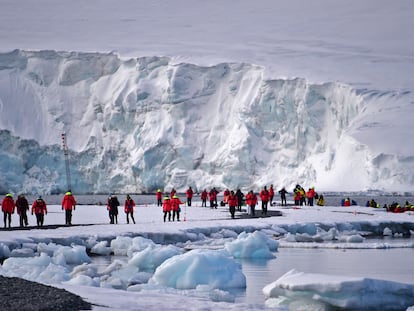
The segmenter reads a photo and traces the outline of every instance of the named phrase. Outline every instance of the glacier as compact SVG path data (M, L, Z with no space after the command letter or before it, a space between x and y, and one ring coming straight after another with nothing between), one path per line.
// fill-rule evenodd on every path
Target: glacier
M59 193L66 191L65 161L61 143L61 133L67 133L72 189L76 193L151 192L158 188L182 191L191 185L197 192L209 187L255 189L272 183L277 187L293 187L297 182L324 191L357 191L375 189L386 191L410 191L414 184L414 147L406 140L412 136L409 124L414 111L413 93L408 90L376 90L335 82L313 83L303 78L266 78L264 66L245 63L219 63L209 66L174 61L170 56L124 57L116 53L43 50L33 51L20 49L0 54L0 192Z

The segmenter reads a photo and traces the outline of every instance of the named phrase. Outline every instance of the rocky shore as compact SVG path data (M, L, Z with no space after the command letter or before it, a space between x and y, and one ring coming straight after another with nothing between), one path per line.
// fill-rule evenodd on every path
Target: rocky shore
M84 300L80 297L65 290L18 278L12 277L12 278L0 276L0 310L5 311L49 311L47 310L61 311L92 310L92 305Z

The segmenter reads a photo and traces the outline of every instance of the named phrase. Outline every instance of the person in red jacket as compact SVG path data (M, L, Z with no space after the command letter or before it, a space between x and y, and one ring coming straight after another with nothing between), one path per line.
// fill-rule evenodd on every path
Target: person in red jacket
M9 193L3 198L2 203L2 209L4 216L4 227L5 229L8 221L8 226L10 229L11 225L11 216L14 212L15 207L15 203L12 194Z
M169 197L167 196L168 197L164 197L163 206L164 218L164 222L166 222L167 214L168 216L168 220L170 223L171 219L171 209L172 211L171 205L171 201Z
M75 210L76 208L76 204L77 204L75 199L71 192L71 190L67 191L69 192L66 192L62 200L61 207L62 205L62 210L65 210L65 224L68 225L72 225L72 209Z
M208 193L206 189L204 189L201 194L202 205L200 206L205 207L206 207L206 204Z
M274 190L273 185L272 183L269 188L269 198L270 206L273 206Z
M29 209L29 204L27 200L23 194L20 194L17 199L16 202L16 206L17 212L19 215L19 217L20 227L27 226L28 226L28 223L27 212Z
M258 199L256 195L253 191L254 190L250 190L248 194L246 196L246 203L250 208L250 212L249 214L253 216L255 215L255 207L258 201Z
M210 205L211 208L216 208L217 210L217 196L218 192L215 187L211 189L209 193Z
M309 206L313 206L314 204L313 205L315 195L315 191L313 186L311 189L310 187L306 193L307 201L307 205Z
M269 198L269 191L268 191L266 186L265 185L263 189L260 193L260 197L262 202L262 215L266 215L267 213L267 209Z
M173 221L175 221L175 217L177 217L177 221L180 221L180 210L181 210L179 205L184 203L183 201L182 203L178 197L179 196L174 195L172 199L170 200L171 202L171 208L173 213L172 214Z
M187 205L190 206L191 206L193 194L194 193L191 187L189 187L186 192L187 201Z
M39 227L43 226L44 221L44 217L45 213L47 216L47 209L46 202L41 198L43 197L39 195L37 199L33 202L32 207L31 213L32 215L34 214L36 215L37 225Z
M162 189L158 189L156 193L157 205L158 206L162 206L163 202L162 204L162 194L163 194L161 190Z
M230 191L230 193L227 198L227 202L229 206L229 211L231 215L231 218L234 219L235 217L236 205L237 207L238 202L237 198L234 192L235 191Z
M128 223L129 225L129 215L130 215L133 222L135 225L134 212L135 203L134 201L130 196L129 194L128 194L124 203L124 210L126 214L127 225Z

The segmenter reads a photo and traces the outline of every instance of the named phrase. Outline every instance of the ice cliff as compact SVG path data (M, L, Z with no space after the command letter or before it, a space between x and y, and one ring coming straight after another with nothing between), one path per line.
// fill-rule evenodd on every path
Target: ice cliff
M385 91L359 89L337 82L314 84L302 78L265 80L262 67L244 63L224 63L206 67L185 63L175 63L167 57L148 57L124 59L116 54L16 50L0 55L0 192L56 193L66 190L65 162L61 144L61 133L66 132L69 149L72 189L75 193L152 191L157 188L183 190L190 185L197 190L210 186L248 189L270 184L290 187L297 183L331 191L377 189L389 191L410 190L414 184L414 149L405 138L411 135L405 124L413 114L413 101L411 92Z

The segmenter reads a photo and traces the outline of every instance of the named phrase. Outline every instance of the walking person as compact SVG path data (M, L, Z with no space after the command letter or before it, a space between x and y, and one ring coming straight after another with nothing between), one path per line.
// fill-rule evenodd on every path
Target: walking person
M178 196L177 197L175 194L171 200L172 218L174 222L175 220L175 216L177 219L177 221L180 221L180 213L181 209L179 205L184 203L182 202L181 202Z
M240 213L242 209L242 205L244 196L243 191L242 193L240 189L236 189L238 190L236 191L235 195L237 199L237 209Z
M269 191L268 191L266 186L265 185L263 189L260 193L260 197L262 202L262 215L266 215L267 213L267 209L269 198Z
M65 224L68 225L72 225L72 209L74 210L76 209L76 205L77 203L71 191L72 190L70 190L66 192L62 200L61 207L62 205L62 210L65 210Z
M270 206L273 206L274 190L273 185L272 183L269 188L269 198Z
M35 214L38 228L39 227L42 227L44 223L44 217L45 213L47 216L47 209L46 202L43 200L41 195L39 195L37 199L33 202L31 212L32 215Z
M186 193L187 201L187 205L190 206L191 206L192 200L193 195L194 193L191 187L191 186L187 189Z
M161 190L162 189L158 189L156 193L157 205L158 206L162 206L162 194L163 194Z
M248 194L246 196L246 203L248 206L250 210L248 213L249 214L252 216L255 216L255 206L257 205L258 199L256 195L253 191L254 190L250 190Z
M281 198L281 204L283 207L283 205L287 206L286 195L288 193L285 188L284 186L280 191L279 189L279 193Z
M29 204L27 200L23 194L19 194L17 199L16 202L16 207L19 218L20 227L28 226L28 221L27 212L29 209Z
M213 208L217 209L217 196L218 192L214 186L210 191L209 194L210 204L210 208L214 209Z
M2 203L2 209L4 216L4 228L8 227L7 226L7 224L10 229L11 225L11 216L14 212L15 207L15 203L13 197L11 193L9 193L3 198Z
M231 215L232 220L233 219L235 218L235 214L236 208L238 201L238 199L235 194L233 190L229 192L230 193L227 198L227 202L229 206L229 211Z
M164 197L163 206L163 211L164 215L163 218L165 223L168 215L168 220L170 223L171 219L171 212L172 208L171 205L171 201L169 197L168 196Z
M118 224L118 218L117 220L118 212L118 208L120 205L120 204L116 195L111 195L111 196L108 201L108 207L110 220L110 224Z
M208 193L206 189L204 189L201 194L202 205L200 206L205 207L206 207L206 204Z
M133 222L135 225L134 212L135 203L134 201L130 196L129 194L128 194L124 203L124 210L126 214L127 225L128 223L129 225L129 215L130 215Z

